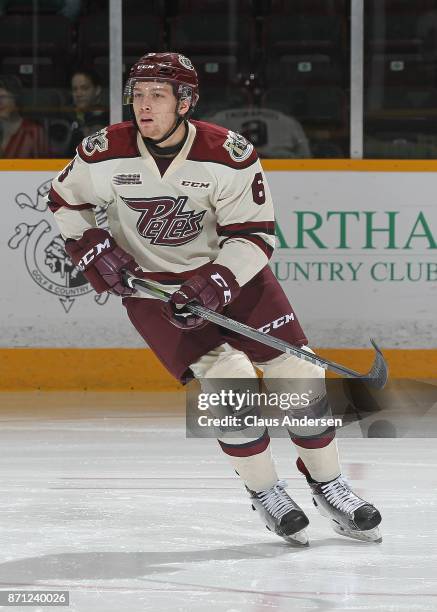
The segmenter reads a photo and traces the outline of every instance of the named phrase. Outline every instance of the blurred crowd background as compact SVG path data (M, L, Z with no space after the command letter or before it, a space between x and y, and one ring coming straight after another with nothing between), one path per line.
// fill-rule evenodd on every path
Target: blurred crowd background
M262 158L348 158L350 153L350 114L351 0L123 0L123 59L124 79L131 65L145 52L169 50L187 54L196 66L200 82L200 99L194 117L218 123L242 133L253 142ZM69 158L82 138L109 124L109 0L0 0L0 158ZM437 0L364 0L364 109L364 158L437 158Z

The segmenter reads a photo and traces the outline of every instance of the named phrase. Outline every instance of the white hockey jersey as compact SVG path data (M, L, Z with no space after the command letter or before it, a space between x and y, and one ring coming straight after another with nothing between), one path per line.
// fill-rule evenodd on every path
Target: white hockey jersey
M259 155L269 158L310 158L311 154L309 143L301 124L294 118L274 109L254 107L245 107L220 111L208 118L213 122L226 125L231 129L241 134L252 142L256 148Z
M79 239L85 230L96 226L95 207L105 207L110 231L119 245L133 255L147 277L166 285L178 285L200 267L212 261L228 267L234 274L240 285L244 285L267 264L275 245L273 205L270 192L261 166L252 144L239 135L218 126L192 120L185 143L162 177L155 161L145 146L140 134L131 121L113 125L85 139L78 148L76 157L53 181L48 198L63 238Z

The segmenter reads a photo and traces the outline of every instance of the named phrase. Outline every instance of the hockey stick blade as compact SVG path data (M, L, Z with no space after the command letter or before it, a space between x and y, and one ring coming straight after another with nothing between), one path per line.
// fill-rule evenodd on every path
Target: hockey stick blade
M388 378L388 367L384 357L381 351L374 340L370 337L370 341L374 348L376 353L374 361L372 366L368 374L364 377L363 381L368 383L372 386L377 389L382 389L386 385Z
M188 310L205 319L220 326L243 335L285 353L290 354L310 362L324 369L328 369L342 376L359 379L378 389L383 388L388 378L388 368L382 353L375 342L371 339L376 355L371 369L367 374L363 374L309 352L277 338L197 304L191 303L186 306ZM125 285L149 296L167 302L172 295L147 280L135 277L129 271L123 271L122 276Z

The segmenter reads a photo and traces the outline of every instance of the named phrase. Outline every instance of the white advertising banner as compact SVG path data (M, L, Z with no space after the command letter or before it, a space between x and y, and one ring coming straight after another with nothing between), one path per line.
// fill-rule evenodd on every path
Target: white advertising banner
M327 172L269 172L268 177L277 210L277 247L271 266L289 297L312 345L330 347L367 347L369 336L373 336L383 347L430 348L437 346L437 177L431 173ZM1 325L1 347L142 347L143 341L132 328L117 297L96 295L66 257L56 225L44 199L54 172L1 172L4 213L2 226L2 291L0 295Z
M369 335L386 348L432 348L437 346L437 176L432 173L334 172L275 172L268 175L276 207L278 241L271 266L291 301L311 343L315 346L336 347L353 347L369 346Z
M124 313L120 298L109 294L97 295L82 275L78 274L66 256L55 220L45 201L54 172L1 172L4 203L6 213L1 226L2 238L3 290L0 296L1 326L1 347L141 347L145 344L133 328Z

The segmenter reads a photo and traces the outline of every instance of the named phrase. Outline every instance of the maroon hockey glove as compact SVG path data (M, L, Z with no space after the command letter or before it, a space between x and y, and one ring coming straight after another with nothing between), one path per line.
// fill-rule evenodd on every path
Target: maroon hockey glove
M105 229L93 228L85 231L82 237L78 240L66 239L65 250L73 262L81 271L97 293L108 291L116 295L125 296L132 295L135 291L122 283L121 270L125 269L133 273L139 272L140 268L131 255L119 247L111 235Z
M209 322L189 312L185 307L187 303L197 303L219 313L239 295L240 288L232 272L225 266L212 263L207 265L182 284L179 290L174 293L168 303L163 306L164 316L177 327L186 330L203 327Z

